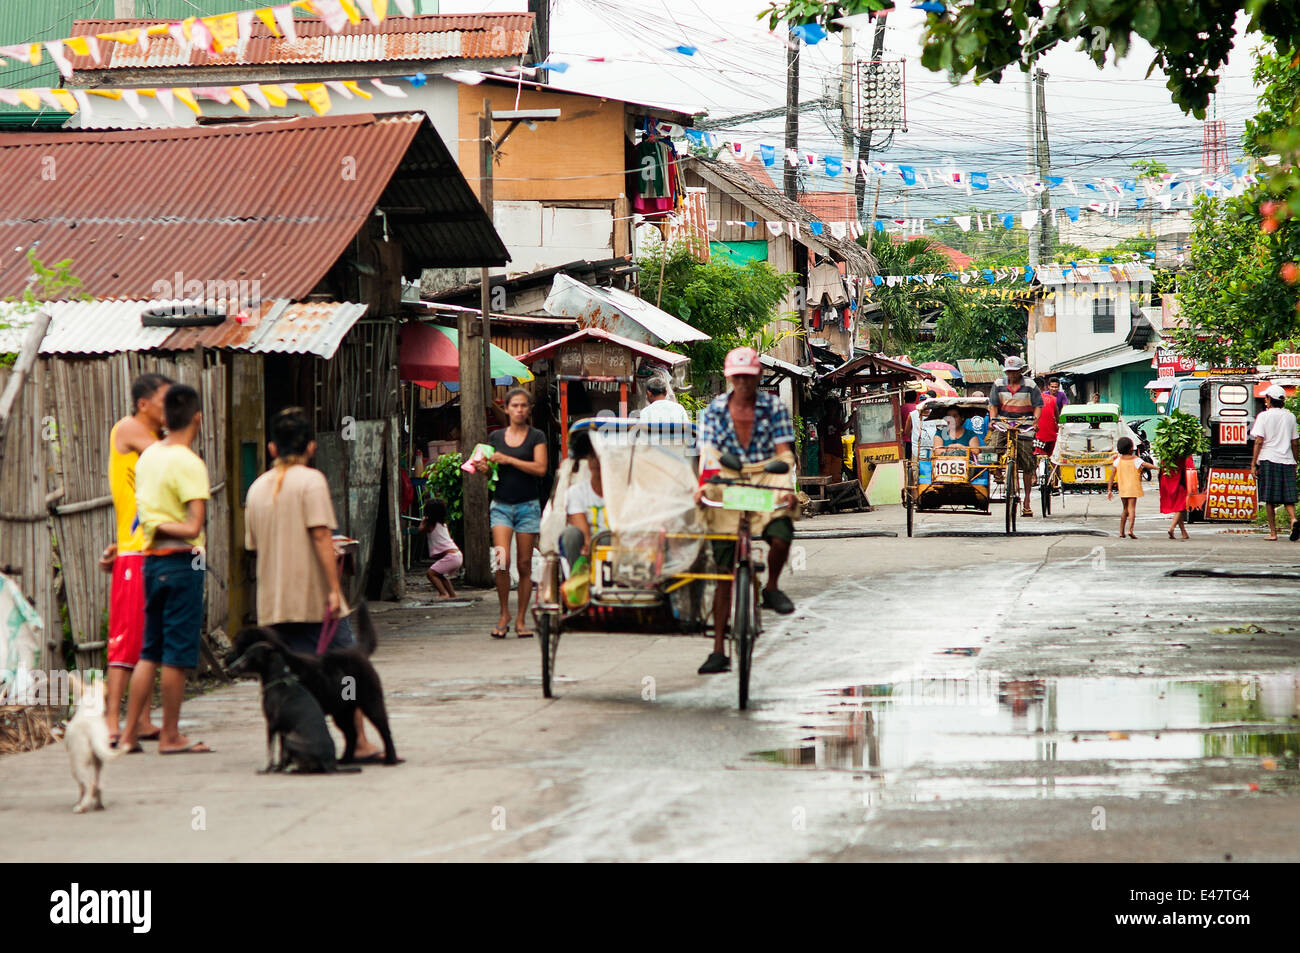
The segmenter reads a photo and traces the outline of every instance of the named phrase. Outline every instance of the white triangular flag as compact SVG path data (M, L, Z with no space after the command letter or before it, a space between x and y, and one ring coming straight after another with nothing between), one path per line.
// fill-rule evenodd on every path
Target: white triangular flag
M73 71L70 59L64 55L64 48L62 42L57 40L44 43L56 65L65 79L71 79Z
M237 32L237 56L242 58L251 35L253 19L256 11L250 9L236 12Z
M294 24L293 9L291 5L287 4L273 7L272 11L276 22L285 38L291 42L297 41L297 36Z
M954 220L963 232L968 232L971 227L971 216L955 216Z
M143 119L147 117L146 111L140 102L138 91L131 89L124 89L122 92L122 99L137 117Z
M261 89L259 84L244 84L239 87L251 100L255 102L263 109L268 110L271 108L269 101L264 93Z
M344 98L349 100L353 98L351 91L340 81L325 81L325 85L330 89Z
M395 2L403 16L410 17L415 16L413 0L395 0Z
M156 91L156 98L166 113L169 119L174 119L174 95L171 89L165 88L158 88Z
M783 226L781 222L777 221L766 221L766 227L773 236L780 236L782 233Z
M85 92L79 90L75 90L70 92L77 103L82 116L83 123L88 123L92 121L93 117L89 102L89 98Z

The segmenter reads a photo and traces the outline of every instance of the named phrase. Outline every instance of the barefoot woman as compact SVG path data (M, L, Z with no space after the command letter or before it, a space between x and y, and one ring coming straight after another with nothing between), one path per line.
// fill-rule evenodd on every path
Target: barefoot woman
M497 465L498 479L492 498L490 513L495 579L500 609L498 624L491 634L494 638L505 638L509 632L510 549L513 536L516 544L516 564L519 578L516 621L518 637L523 638L533 636L526 623L532 587L530 562L540 528L541 508L540 504L541 480L547 469L547 449L544 434L529 424L533 397L524 389L514 389L507 394L506 407L509 425L488 435L488 442L495 450L489 460L476 463L477 472L486 473L490 463Z

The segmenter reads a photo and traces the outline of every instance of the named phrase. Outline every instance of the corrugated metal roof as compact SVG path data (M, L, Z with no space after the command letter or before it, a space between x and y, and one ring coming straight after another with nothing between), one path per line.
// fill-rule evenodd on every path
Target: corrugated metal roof
M552 289L543 306L548 315L576 318L580 324L588 326L610 325L604 329L626 337L647 333L660 343L676 343L710 340L710 336L646 301L621 289L596 287L579 281L561 273L554 275Z
M196 296L174 282L240 283L245 299L307 298L378 206L403 209L387 226L404 248L403 273L414 274L424 267L464 267L504 265L509 254L448 151L424 113L319 116L167 129L0 133L0 296L21 293L30 274L24 251L37 243L44 262L68 259L85 292L99 299ZM33 169L54 169L56 174L32 187Z
M572 334L548 343L524 354L518 356L518 360L525 364L548 357L560 347L586 340L598 340L613 343L670 366L674 366L689 360L688 356L668 351L597 328L585 328Z
M1052 366L1050 373L1068 372L1080 375L1085 375L1137 363L1150 364L1153 352L1145 349L1136 349L1126 344L1120 344L1095 352L1059 362Z
M367 305L347 302L292 302L282 299L262 302L249 308L244 322L230 316L219 325L173 329L142 326L141 315L146 310L175 305L181 302L128 300L53 302L45 306L51 315L51 321L39 353L84 355L147 351L189 351L197 347L265 353L311 354L331 359L346 334L365 313ZM0 323L11 323L13 327L0 331L0 353L16 353L31 314L17 314L11 305L0 309Z
M1061 284L1116 283L1129 282L1150 282L1154 280L1149 266L1139 263L1115 263L1094 265L1088 264L1076 266L1043 265L1038 268L1035 275L1036 280L1042 285Z
M261 20L255 17L245 50L228 49L214 56L195 50L183 53L173 37L153 36L143 55L138 46L116 43L101 44L104 60L98 64L88 57L73 57L74 71L173 67L178 66L217 68L300 63L409 61L451 59L516 61L528 51L534 16L529 13L479 13L473 14L390 17L377 27L364 18L336 33L318 18L294 18L295 40L275 36ZM132 20L78 20L73 24L72 35L100 34L154 25L158 20L136 19Z
M989 359L960 359L955 362L965 384L984 383L991 383L1000 377L1003 373L1000 363Z

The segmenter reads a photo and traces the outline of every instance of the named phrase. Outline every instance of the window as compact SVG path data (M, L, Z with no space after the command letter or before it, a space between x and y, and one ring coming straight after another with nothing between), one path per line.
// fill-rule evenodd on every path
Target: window
M1110 334L1115 332L1115 301L1108 294L1104 297L1098 297L1093 304L1093 334Z

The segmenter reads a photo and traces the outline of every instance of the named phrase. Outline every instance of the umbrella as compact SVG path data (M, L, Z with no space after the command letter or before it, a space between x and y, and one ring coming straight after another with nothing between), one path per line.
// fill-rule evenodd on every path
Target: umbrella
M920 368L930 370L941 370L954 372L959 369L952 364L940 361L933 361L924 363L919 365Z
M904 385L904 389L913 389L922 394L945 397L952 396L958 396L957 392L947 381L941 380L928 381L916 380Z
M428 387L434 387L439 383L458 382L460 354L458 332L454 329L438 326L409 323L403 326L399 360L399 378ZM529 381L534 377L526 366L496 345L491 345L491 368L493 381L503 378Z

